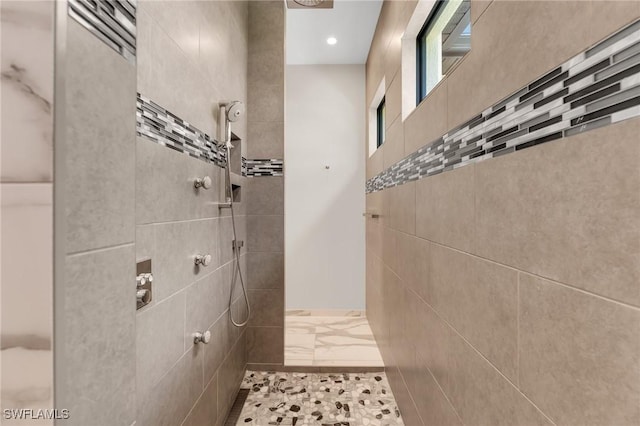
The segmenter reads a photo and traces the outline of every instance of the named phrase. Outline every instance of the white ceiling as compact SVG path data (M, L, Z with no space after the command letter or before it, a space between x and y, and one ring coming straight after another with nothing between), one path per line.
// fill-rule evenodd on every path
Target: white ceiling
M287 64L365 64L382 4L382 0L334 0L334 9L287 9L286 48ZM337 44L332 46L327 44L326 39L332 36L337 39Z

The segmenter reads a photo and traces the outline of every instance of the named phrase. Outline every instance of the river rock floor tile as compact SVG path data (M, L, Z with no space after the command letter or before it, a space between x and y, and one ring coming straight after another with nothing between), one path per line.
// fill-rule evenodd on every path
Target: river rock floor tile
M299 426L303 425L326 426L393 426L404 425L386 377L384 373L344 373L340 374L328 373L292 373L247 371L241 387L250 390L237 425L250 425L265 426L276 425Z

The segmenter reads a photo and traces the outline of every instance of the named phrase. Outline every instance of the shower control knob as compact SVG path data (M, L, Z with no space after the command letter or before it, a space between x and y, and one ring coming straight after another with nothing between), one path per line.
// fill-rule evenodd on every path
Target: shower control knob
M211 334L208 330L203 333L202 332L198 332L194 333L194 342L195 344L202 343L207 344L209 343L211 339Z
M204 176L206 177L195 179L194 183L194 187L196 188L200 188L201 187L205 189L209 189L212 185L212 181L210 177L208 176Z
M136 278L138 288L143 286L147 283L152 283L153 281L153 275L150 273L140 273Z
M139 289L141 290L137 290L136 295L138 301L144 303L148 303L150 297L149 290L145 289Z
M211 262L212 258L211 255L207 254L208 255L196 255L194 260L196 265L208 266Z

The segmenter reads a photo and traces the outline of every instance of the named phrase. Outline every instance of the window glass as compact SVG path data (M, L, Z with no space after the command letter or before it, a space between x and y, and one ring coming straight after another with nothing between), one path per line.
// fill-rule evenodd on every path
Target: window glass
M384 143L385 137L385 98L383 97L377 109L377 147L379 147Z
M425 97L464 55L471 50L470 0L440 0L426 21L417 38L417 99L418 103Z

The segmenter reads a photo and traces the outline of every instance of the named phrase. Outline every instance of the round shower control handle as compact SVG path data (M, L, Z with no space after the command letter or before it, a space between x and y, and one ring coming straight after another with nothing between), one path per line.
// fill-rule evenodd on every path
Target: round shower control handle
M137 301L145 304L149 302L150 296L149 290L145 289L141 289L136 292Z
M210 342L211 338L211 332L207 330L203 334L202 332L198 332L194 333L194 342L195 344L202 343L207 344Z
M194 186L195 188L199 188L201 187L205 189L209 189L212 185L212 181L210 177L206 176L202 178L197 178L194 182Z
M207 254L208 255L196 255L195 260L195 264L197 265L208 266L211 262L212 258L211 255Z

